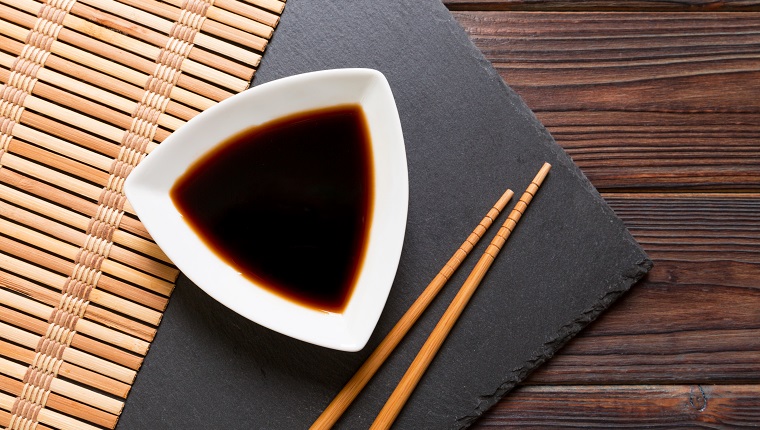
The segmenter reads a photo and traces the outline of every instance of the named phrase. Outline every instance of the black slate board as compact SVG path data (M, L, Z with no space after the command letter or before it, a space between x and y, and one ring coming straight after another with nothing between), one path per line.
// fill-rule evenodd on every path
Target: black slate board
M254 324L219 305L185 278L181 276L156 338L135 383L119 424L119 429L194 428L307 428L460 244L507 186L519 196L545 160L555 167L397 421L397 428L465 428L647 272L652 263L583 175L514 92L507 87L438 0L381 1L369 0L314 1L289 0L283 18L255 79L253 85L298 73L337 67L372 67L385 73L398 103L406 143L410 180L410 208L405 243L394 286L378 326L366 349L358 353L337 352L293 340ZM367 428L487 244L485 240L478 247L339 424L339 428Z

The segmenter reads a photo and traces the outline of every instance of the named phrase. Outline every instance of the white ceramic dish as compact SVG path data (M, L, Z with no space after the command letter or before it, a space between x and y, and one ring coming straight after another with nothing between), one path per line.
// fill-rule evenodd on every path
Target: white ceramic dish
M336 69L302 74L260 85L240 93L204 111L171 135L130 174L125 185L126 195L141 220L156 242L181 271L211 296L234 311L266 327L301 340L326 347L348 351L357 351L363 348L374 329L387 299L397 268L405 231L408 203L408 173L402 131L394 99L388 82L380 72L368 69ZM170 197L170 191L176 180L198 159L228 137L244 129L293 113L348 103L357 103L363 108L370 132L374 170L374 206L365 259L352 294L342 314L319 311L286 300L254 284L228 265L209 249L185 222Z

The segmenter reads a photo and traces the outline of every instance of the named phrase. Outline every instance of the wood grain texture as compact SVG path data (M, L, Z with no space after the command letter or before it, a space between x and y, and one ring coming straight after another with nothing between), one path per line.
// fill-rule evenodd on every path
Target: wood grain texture
M616 427L639 428L755 428L760 419L757 400L760 395L760 385L710 385L628 386L546 386L524 387L517 389L514 395L490 410L480 421L478 428L612 428Z
M760 417L760 147L760 13L728 11L759 11L760 2L748 1L489 1L449 0L446 4L502 78L517 92L603 195L656 264L648 276L477 422L474 428L637 427L728 428L757 426ZM697 13L650 13L665 10Z
M669 11L673 12L700 11L718 12L723 11L755 11L760 10L760 1L754 0L633 0L624 2L612 0L444 0L444 4L451 10L500 10L523 11Z
M755 196L740 197L722 196L683 196L675 197L636 195L625 196L605 195L606 199L655 262L655 266L644 281L640 283L529 378L527 383L544 385L557 384L743 383L760 381L760 233L760 200Z
M455 16L506 82L518 92L596 186L603 190L732 190L757 191L760 187L760 103L760 13L702 13L680 14L638 13L574 13L456 12Z

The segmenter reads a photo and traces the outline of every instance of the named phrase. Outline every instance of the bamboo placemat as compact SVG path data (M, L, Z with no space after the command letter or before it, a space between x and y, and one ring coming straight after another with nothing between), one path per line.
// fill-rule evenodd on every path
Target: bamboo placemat
M56 428L71 429L114 428L132 383L155 334L178 273L141 225L121 190L125 179L132 169L167 136L199 112L247 87L285 6L282 0L47 0L0 0L0 241L0 426L13 429Z

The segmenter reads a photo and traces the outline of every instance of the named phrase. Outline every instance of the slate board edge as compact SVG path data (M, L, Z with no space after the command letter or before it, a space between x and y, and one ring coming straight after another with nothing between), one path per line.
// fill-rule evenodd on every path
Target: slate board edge
M490 397L483 397L477 408L473 410L472 414L457 419L461 429L465 429L475 423L477 419L497 403L519 383L525 379L537 368L552 357L570 340L589 324L595 320L608 308L651 270L653 263L649 258L645 258L636 264L630 273L622 275L611 290L600 297L596 304L582 313L578 318L566 324L559 329L556 336L543 344L542 350L529 360L522 367L514 369L516 377L503 382Z

